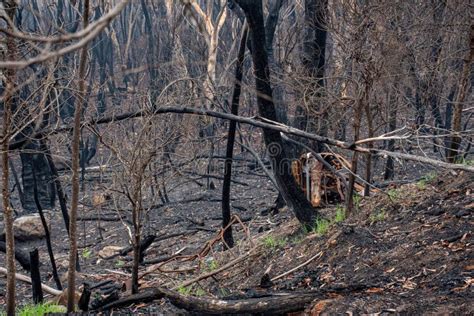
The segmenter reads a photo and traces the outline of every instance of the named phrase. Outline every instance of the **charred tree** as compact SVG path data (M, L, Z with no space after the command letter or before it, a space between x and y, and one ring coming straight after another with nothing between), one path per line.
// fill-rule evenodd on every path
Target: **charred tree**
M40 199L39 200L38 185L36 175L33 169L33 174L34 196L34 200L44 229L48 252L50 259L52 270L53 278L55 282L58 289L62 290L61 282L58 274L55 260L51 242L51 238L48 225L46 220L44 214Z
M395 131L396 127L397 119L396 121L397 111L397 105L394 91L391 92L388 117L389 124L388 129L389 132ZM393 180L395 172L394 171L394 161L393 157L388 157L386 162L384 176L384 180ZM393 139L388 140L387 149L389 151L394 151L395 147L395 140Z
M225 164L224 176L222 194L222 211L223 221L222 226L224 230L229 224L231 219L230 202L230 195L232 171L233 152L235 140L237 122L233 121L229 121L229 127L227 141ZM240 42L235 72L235 78L231 109L231 114L238 115L241 91L241 84L243 76L243 68L246 46L248 31L247 25L244 25ZM232 248L234 244L232 233L232 225L224 231L224 247Z
M249 27L251 36L252 56L254 67L258 109L260 115L264 118L277 121L275 105L273 103L272 90L270 83L268 59L265 48L265 30L263 18L263 11L261 1L239 0L236 1L245 13ZM297 185L291 173L291 168L281 135L280 133L274 130L264 129L264 138L277 182L281 190L283 197L288 205L294 212L298 220L305 226L311 226L319 215L313 208Z
M308 109L298 105L297 110L295 126L301 129L316 133L323 136L327 136L328 126L328 113L321 104L323 99L325 85L324 78L326 59L326 48L327 32L325 23L327 12L328 0L305 0L305 37L303 45L303 63L306 73L308 84L311 88L312 93L312 97L304 101L308 105ZM321 144L314 142L307 144L317 152L321 152L322 148Z
M468 39L469 47L467 55L465 59L463 69L459 83L459 89L454 108L452 120L452 126L453 134L447 158L449 162L453 163L460 159L460 150L462 139L460 135L462 128L461 124L462 120L463 104L467 95L468 95L470 77L472 78L471 66L474 58L474 24L471 24L470 29L470 34Z
M34 304L38 304L42 302L43 300L43 294L41 284L41 279L39 267L39 258L38 249L34 249L34 250L30 252L30 261L31 269L30 273L31 277L32 292L33 300Z

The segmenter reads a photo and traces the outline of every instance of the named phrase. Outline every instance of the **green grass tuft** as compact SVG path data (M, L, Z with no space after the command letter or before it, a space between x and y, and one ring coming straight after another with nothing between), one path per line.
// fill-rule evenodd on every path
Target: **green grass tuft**
M317 219L313 228L313 232L319 235L325 235L329 228L331 223L328 220L324 219Z
M381 210L375 213L371 214L369 218L371 223L372 224L376 222L380 222L385 220L386 214L386 213L384 209Z
M207 262L207 269L211 272L217 269L219 266L218 262L214 259L212 259Z
M17 310L16 315L23 316L41 316L46 315L50 313L66 313L67 311L66 307L60 305L56 305L51 303L40 303L42 304L32 305L27 305L22 307ZM3 312L0 312L0 315L7 315Z
M396 202L399 198L400 192L396 189L389 189L387 193L389 197L392 202Z
M263 245L267 248L272 249L282 248L286 246L287 244L287 240L284 238L275 238L274 236L270 235L269 235L265 237L263 241Z
M360 208L360 203L362 199L362 197L358 194L354 194L353 197L353 202L356 209L357 210L361 209Z
M346 218L345 210L343 206L339 205L337 205L336 209L336 213L333 221L334 223L338 223L343 222Z
M183 295L191 295L192 291L192 288L188 286L189 287L179 286L177 290L178 292L179 293Z
M430 172L422 177L416 184L418 189L423 190L425 189L427 184L433 181L437 176L436 172Z
M185 287L183 286L179 286L177 290L178 292L179 293L183 295L188 296L192 295L197 297L201 297L206 295L206 291L205 291L200 287L194 289L192 285L190 286Z

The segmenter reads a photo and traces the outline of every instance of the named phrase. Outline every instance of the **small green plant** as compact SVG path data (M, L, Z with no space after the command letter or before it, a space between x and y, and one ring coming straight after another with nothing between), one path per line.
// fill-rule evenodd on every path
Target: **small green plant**
M19 309L16 314L20 316L41 316L52 313L66 313L67 309L63 306L50 303L40 303L42 304L32 305L27 305Z
M266 248L273 249L285 247L287 243L287 240L284 238L275 238L274 236L270 235L269 235L265 237L263 241L263 244Z
M125 264L125 262L121 260L117 260L115 264L115 266L119 268L124 266Z
M417 188L420 190L425 190L426 186L427 183L425 179L423 179L419 180L416 184Z
M460 164L468 166L473 166L474 164L474 160L472 159L466 159L465 157L462 157L458 158L455 162L458 164Z
M180 294L188 296L191 295L199 297L201 296L205 296L206 294L206 292L200 287L193 289L193 286L187 286L187 287L180 285L177 290Z
M177 290L178 292L179 293L183 295L191 295L192 291L192 288L188 286L188 287L183 286L179 286Z
M333 222L335 223L339 223L344 221L346 217L345 210L343 206L339 205L337 205L336 208L336 213Z
M396 189L389 189L387 193L391 201L394 202L397 200L398 200L399 196L399 191Z
M87 259L91 257L92 253L92 251L88 248L84 248L82 252L82 257L85 259Z
M218 291L218 296L221 297L225 297L231 295L232 293L229 289L225 288L219 288Z
M194 296L201 297L206 295L206 293L202 288L198 288L194 291L193 295L194 293Z
M313 228L313 232L319 235L323 235L328 231L330 224L330 223L328 220L324 219L316 219L315 224Z
M381 210L374 213L370 215L369 219L370 219L371 224L382 221L385 219L386 214L384 209L381 209Z
M209 271L213 271L217 269L219 266L218 262L214 259L210 259L212 260L207 261L207 268Z
M353 201L354 205L357 210L360 209L360 203L362 199L361 195L355 194L353 196Z
M304 235L303 233L299 233L294 236L292 236L290 242L293 244L298 244L303 241L308 232L305 229Z
M423 178L419 180L416 185L417 185L418 189L423 190L425 189L427 184L431 182L435 179L436 179L437 175L435 172L431 172L421 177Z

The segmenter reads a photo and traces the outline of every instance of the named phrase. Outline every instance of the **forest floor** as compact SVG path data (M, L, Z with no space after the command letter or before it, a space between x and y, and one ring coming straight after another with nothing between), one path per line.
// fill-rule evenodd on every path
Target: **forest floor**
M220 205L220 188L208 191L191 186L184 186L171 194L172 203L157 206L149 211L143 234L158 236L146 253L144 266L140 267L140 273L146 272L141 281L141 288L159 287L174 288L178 293L203 298L211 297L229 300L264 297L278 293L319 292L314 301L304 308L313 315L326 314L374 314L379 315L400 314L474 314L474 280L473 226L474 222L474 175L461 172L446 172L441 174L428 174L420 181L393 187L366 198L356 199L356 209L347 219L342 216L341 207L334 205L319 210L328 220L315 225L314 231L303 231L289 211L284 209L277 212L268 211L276 196L271 184L265 177L240 173L236 180L245 184L234 184L232 195L233 212L242 222L233 226L236 245L232 250L222 251L219 230L221 224ZM126 223L131 217L127 210L118 211L112 203L92 208L92 195L83 199L79 223L81 271L78 275L78 285L83 282L96 283L110 279L124 297L130 289L131 254L104 259L104 248L108 246L125 247L129 245ZM56 259L63 284L66 280L68 243L60 212L54 212L52 222L52 237ZM125 307L119 312L142 313L188 313L164 299ZM25 249L39 248L43 282L53 286L50 264L44 240L17 242L17 247ZM29 285L17 282L18 302L31 303L31 289ZM0 277L0 307L4 302L5 279ZM203 279L183 287L185 282L206 275ZM152 264L150 260L160 259L173 259ZM0 263L4 266L4 255L0 253ZM237 263L219 271L233 261ZM20 273L29 274L18 267ZM101 221L96 220L99 213Z

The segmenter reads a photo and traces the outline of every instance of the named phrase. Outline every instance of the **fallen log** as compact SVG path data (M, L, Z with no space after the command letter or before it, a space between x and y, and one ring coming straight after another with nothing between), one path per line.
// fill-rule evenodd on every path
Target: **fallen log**
M64 291L57 290L44 284L41 284L42 290L47 293L57 296L61 295L63 292ZM15 273L15 278L20 281L30 284L32 283L30 277L17 273ZM7 269L0 267L0 274L6 276L8 272L7 273Z
M100 310L109 310L125 306L136 303L145 303L164 298L168 299L172 304L179 308L185 309L194 313L213 314L217 315L224 314L257 314L261 313L272 314L283 314L302 310L315 299L323 296L319 293L314 293L276 294L269 296L257 298L234 300L224 300L209 298L201 298L190 296L182 295L177 292L160 288L153 288L140 293L123 298L102 307Z
M116 221L127 220L127 219L124 215L123 217L117 216L104 216L94 215L91 215L87 216L82 216L78 217L78 221L100 221L111 222Z

